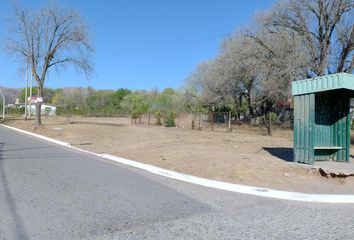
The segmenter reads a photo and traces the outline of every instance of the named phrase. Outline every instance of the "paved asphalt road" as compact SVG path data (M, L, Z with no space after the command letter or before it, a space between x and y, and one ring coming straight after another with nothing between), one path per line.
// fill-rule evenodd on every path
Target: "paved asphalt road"
M354 205L304 203L263 198L206 188L157 176L144 171L111 162L70 149L55 145L0 127L0 240L19 239L49 240L82 239L237 239L354 239Z

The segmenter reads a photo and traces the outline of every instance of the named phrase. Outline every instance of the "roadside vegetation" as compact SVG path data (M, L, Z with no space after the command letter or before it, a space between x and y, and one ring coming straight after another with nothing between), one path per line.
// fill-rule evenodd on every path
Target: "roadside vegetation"
M354 42L353 9L354 5L352 0L287 0L279 2L270 9L256 14L254 20L222 41L219 53L212 59L207 59L199 64L186 78L182 87L178 89L135 90L123 88L111 90L99 90L87 87L52 89L44 87L44 77L36 81L41 86L34 89L32 95L43 96L44 102L55 105L57 117L44 118L47 125L35 129L26 121L9 121L9 125L41 134L64 141L91 151L107 153L173 170L207 178L245 184L283 189L292 191L345 193L352 190L353 179L325 179L314 169L287 163L293 158L292 141L292 131L288 129L272 133L275 127L289 128L293 127L291 87L292 81L341 72L352 73L354 65L353 54ZM19 102L24 103L25 91L23 88L18 94ZM23 108L13 108L13 114L23 115ZM234 126L238 126L237 131L231 131ZM198 132L189 130L209 130ZM224 133L226 128L229 134Z
M143 124L142 117L147 116L147 123L172 127L176 125L175 120L179 115L188 114L192 116L190 123L192 129L202 129L201 121L244 124L266 126L271 136L274 124L292 126L292 116L291 83L296 80L342 72L352 73L354 65L353 56L354 43L353 10L353 0L334 1L330 0L287 0L278 2L270 9L256 14L251 22L224 39L221 44L219 54L215 57L199 64L186 79L183 87L179 89L149 90L131 90L123 88L116 90L97 90L90 88L76 88L54 89L44 88L44 78L48 69L42 68L44 72L43 78L39 77L34 62L42 60L22 46L10 42L9 50L23 49L22 55L31 60L32 70L39 87L32 94L43 96L46 102L57 105L59 115L110 116L130 116L134 124ZM22 31L28 28L33 32L33 25L23 25L28 12L20 8L14 8ZM63 11L60 8L44 8L35 20L39 22ZM62 63L49 53L38 53L43 57L45 66ZM85 72L91 69L87 58L82 58L83 62L69 61L64 63L73 64ZM83 36L73 45L84 45L90 53L91 48L84 32L78 32ZM77 28L76 15L71 15L64 11L69 19L73 19L69 28L73 30L72 34L76 34ZM46 57L51 56L49 63ZM23 99L23 90L20 98Z

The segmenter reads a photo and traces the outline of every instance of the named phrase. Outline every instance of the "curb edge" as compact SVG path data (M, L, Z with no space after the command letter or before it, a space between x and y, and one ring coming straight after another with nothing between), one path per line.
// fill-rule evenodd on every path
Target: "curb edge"
M296 192L292 192L244 185L231 183L203 178L194 176L165 169L151 165L127 159L107 154L100 154L74 147L68 143L47 137L20 129L2 124L0 126L25 134L33 136L37 138L79 151L92 155L113 161L114 162L126 165L144 170L154 174L189 183L206 187L238 193L270 198L305 202L320 203L354 203L354 195L348 194L312 194Z

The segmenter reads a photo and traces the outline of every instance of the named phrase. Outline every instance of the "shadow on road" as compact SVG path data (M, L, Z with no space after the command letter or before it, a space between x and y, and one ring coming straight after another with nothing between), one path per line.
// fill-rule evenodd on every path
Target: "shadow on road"
M272 155L284 161L289 162L293 162L293 148L280 148L282 147L275 148L271 148L263 147L264 150L268 152Z
M0 188L1 188L4 195L5 204L8 206L9 212L13 222L15 224L14 228L16 239L25 240L29 239L25 228L21 218L18 213L17 207L14 199L11 192L6 174L4 163L4 159L3 156L2 151L4 144L5 143L0 143Z
M44 146L42 147L32 147L22 148L8 149L4 149L0 148L0 153L2 152L6 152L15 151L15 152L19 151L23 151L35 149L41 149L54 148L54 146Z

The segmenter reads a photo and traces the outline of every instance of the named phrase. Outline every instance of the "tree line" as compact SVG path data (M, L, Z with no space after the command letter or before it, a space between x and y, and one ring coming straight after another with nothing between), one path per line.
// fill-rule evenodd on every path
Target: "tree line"
M91 87L86 88L66 88L58 89L44 88L43 92L45 103L56 105L58 115L73 115L96 116L104 116L108 117L117 116L130 116L135 123L141 123L141 119L145 113L154 118L154 122L150 122L153 124L171 126L175 126L175 120L176 116L184 111L182 100L183 96L182 91L169 88L164 89L163 91L155 90L148 91L144 90L138 90L134 91L125 88L121 88L117 90L96 90ZM25 89L21 89L19 96L19 100L23 103L25 98ZM37 95L37 88L32 88L32 95Z

